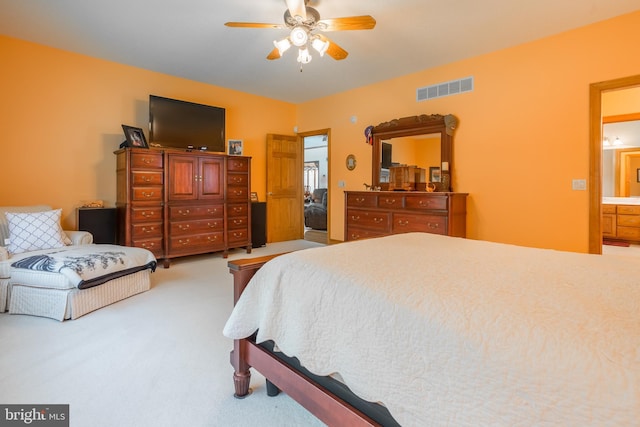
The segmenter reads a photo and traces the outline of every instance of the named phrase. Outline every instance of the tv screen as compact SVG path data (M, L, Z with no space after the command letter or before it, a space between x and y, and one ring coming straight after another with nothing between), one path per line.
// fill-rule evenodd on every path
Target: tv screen
M218 107L150 95L149 100L149 139L151 144L158 144L163 147L182 148L186 149L190 146L197 150L202 149L215 152L225 152L225 109Z
M387 169L392 166L392 144L390 143L382 142L382 168Z

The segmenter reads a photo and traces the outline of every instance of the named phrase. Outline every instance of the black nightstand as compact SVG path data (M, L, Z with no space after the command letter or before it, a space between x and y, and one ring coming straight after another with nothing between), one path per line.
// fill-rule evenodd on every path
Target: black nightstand
M77 208L77 218L78 230L90 232L93 236L93 242L99 244L116 244L117 238L117 231L116 208Z

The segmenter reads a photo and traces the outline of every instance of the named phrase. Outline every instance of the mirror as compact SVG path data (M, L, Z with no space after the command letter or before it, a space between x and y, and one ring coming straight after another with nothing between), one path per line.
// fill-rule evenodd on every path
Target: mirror
M605 122L603 126L602 177L602 197L640 197L640 151L640 120L618 121L607 122L605 117Z
M407 117L385 122L373 128L371 135L373 148L372 165L372 186L385 190L391 189L389 167L404 165L415 166L424 172L426 182L432 182L435 186L437 191L451 191L451 177L453 172L452 157L453 132L457 126L457 119L452 115L439 115L435 114ZM426 191L426 187L418 190Z

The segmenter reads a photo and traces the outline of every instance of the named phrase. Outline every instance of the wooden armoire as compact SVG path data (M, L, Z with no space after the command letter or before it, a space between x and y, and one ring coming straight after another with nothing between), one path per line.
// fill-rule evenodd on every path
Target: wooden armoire
M242 156L229 156L224 154L163 148L124 148L115 152L117 159L116 173L117 181L118 243L127 246L143 247L150 250L168 269L171 258L221 251L226 259L230 248L246 247L247 253L251 253L250 158Z

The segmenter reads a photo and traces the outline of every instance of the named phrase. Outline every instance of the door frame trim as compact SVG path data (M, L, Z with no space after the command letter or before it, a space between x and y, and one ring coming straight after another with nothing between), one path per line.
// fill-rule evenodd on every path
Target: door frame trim
M640 75L637 75L590 84L589 119L589 132L590 136L589 143L589 237L589 253L596 254L602 254L601 206L602 202L602 128L603 124L602 111L602 93L615 90L632 88L640 85Z
M300 139L302 143L304 152L304 138L306 137L320 135L327 135L327 184L327 245L330 241L331 231L331 188L331 138L331 129L329 128L310 131L300 132L296 134ZM304 217L303 219L303 233L304 231ZM304 182L300 182L301 187ZM303 156L303 164L304 162L304 154Z

